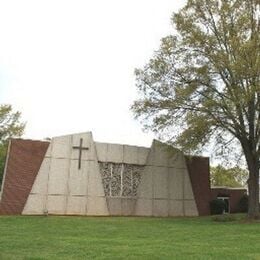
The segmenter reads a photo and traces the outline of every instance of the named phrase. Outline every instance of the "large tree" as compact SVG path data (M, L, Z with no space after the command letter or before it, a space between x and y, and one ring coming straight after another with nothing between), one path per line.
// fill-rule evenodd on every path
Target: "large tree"
M8 143L8 139L12 137L20 137L23 133L25 126L25 124L21 122L21 113L19 112L14 112L11 105L9 105L3 104L5 105L0 105L0 183L1 185L3 174L5 161Z
M142 121L145 127L159 133L167 134L167 138L183 148L190 151L203 148L207 144L213 144L214 139L217 145L237 142L243 153L248 167L249 175L248 181L249 193L249 210L248 215L253 218L259 216L260 123L260 0L188 0L185 6L177 13L173 14L172 20L174 27L173 34L162 39L160 48L143 68L136 70L137 85L140 97L135 102L132 107L136 117Z

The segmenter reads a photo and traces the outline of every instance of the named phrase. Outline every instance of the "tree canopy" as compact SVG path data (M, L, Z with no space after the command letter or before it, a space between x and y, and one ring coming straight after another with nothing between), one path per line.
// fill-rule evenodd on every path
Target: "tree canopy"
M7 142L9 138L14 137L19 137L23 134L25 126L26 125L20 121L21 113L19 112L13 112L12 107L11 105L3 104L1 105L0 106L0 183L1 185L4 169L5 161L8 143Z
M19 112L14 112L12 111L12 107L11 105L3 104L4 105L0 105L0 143L5 143L9 138L14 137L19 137L23 134L25 126L25 124L20 121L21 113Z
M218 186L237 187L243 187L245 186L248 174L246 170L239 167L226 168L220 165L218 165L218 166L210 168L210 176L211 186Z
M188 0L186 4L178 13L174 13L172 19L174 27L173 34L162 39L160 48L143 68L135 70L137 87L139 91L139 99L134 102L132 109L136 117L140 119L146 128L163 135L186 151L201 150L205 145L210 143L214 140L216 145L230 144L235 141L242 150L246 160L249 172L249 213L251 217L259 214L259 187L260 127L260 0Z

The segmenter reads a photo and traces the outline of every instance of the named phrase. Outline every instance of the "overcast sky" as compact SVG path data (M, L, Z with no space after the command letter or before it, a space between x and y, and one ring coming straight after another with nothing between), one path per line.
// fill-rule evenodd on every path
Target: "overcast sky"
M42 1L0 0L0 102L12 104L15 109L22 112L23 120L27 122L24 138L40 139L60 135L93 130L94 140L101 141L149 146L153 137L153 133L143 133L140 124L134 120L129 108L136 96L136 91L134 79L134 68L142 67L148 60L159 46L161 38L172 32L172 28L170 19L172 12L177 10L184 4L184 0L94 0L90 1L82 0L46 0Z

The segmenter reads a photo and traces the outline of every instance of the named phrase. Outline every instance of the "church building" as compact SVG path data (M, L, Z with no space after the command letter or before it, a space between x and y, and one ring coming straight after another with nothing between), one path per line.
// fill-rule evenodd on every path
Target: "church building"
M174 216L197 216L210 214L209 203L212 199L212 192L210 188L209 171L209 158L185 156L181 151L154 139L151 148L117 144L103 143L94 141L91 131L84 133L55 137L50 141L41 141L18 139L10 139L1 191L0 214L10 215L14 214L31 215L75 215L98 216L157 216L161 217ZM215 190L214 196L218 196Z

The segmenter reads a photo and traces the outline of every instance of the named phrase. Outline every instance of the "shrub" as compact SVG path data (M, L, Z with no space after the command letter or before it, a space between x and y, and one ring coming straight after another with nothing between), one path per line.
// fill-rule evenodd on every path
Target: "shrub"
M234 215L228 214L222 214L224 215L217 216L213 216L212 219L213 221L220 222L225 222L236 221L237 219Z
M219 199L215 199L211 201L210 204L210 210L212 215L223 214L225 207L225 202L223 200Z
M242 196L239 202L238 206L239 212L244 212L242 213L248 212L248 194L247 196L246 194Z

